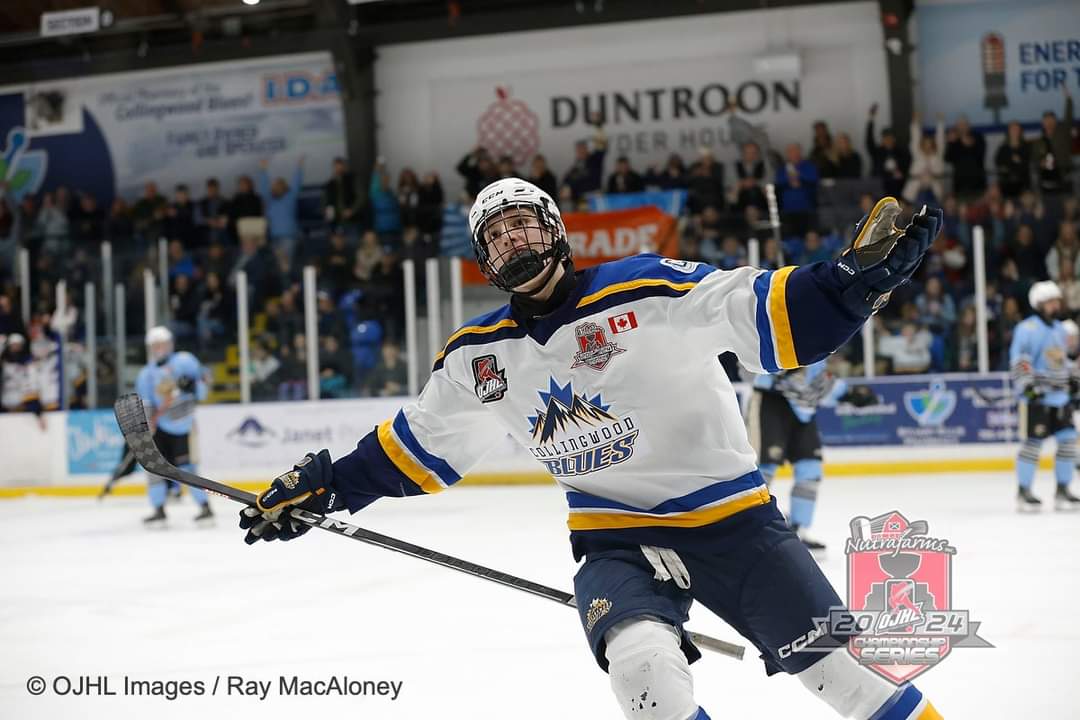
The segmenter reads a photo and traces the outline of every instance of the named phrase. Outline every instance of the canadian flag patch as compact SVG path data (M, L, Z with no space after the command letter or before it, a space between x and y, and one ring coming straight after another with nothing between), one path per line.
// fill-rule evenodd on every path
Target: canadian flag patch
M634 311L629 312L613 316L608 318L608 322L612 332L615 334L628 331L638 327L636 317Z

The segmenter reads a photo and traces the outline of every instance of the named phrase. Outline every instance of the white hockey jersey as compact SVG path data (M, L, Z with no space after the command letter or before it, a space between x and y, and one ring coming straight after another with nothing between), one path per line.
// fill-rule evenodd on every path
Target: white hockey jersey
M743 366L757 374L810 363L838 347L863 321L840 307L827 286L832 267L785 268L771 272L748 268L725 272L700 263L640 255L581 271L567 299L549 315L531 319L516 317L509 305L472 321L449 338L421 395L359 444L356 452L335 462L335 484L345 493L347 506L354 511L377 496L436 492L456 483L506 432L527 449L567 494L572 532L689 529L712 525L741 512L770 504L770 495L758 471L733 389L717 358L720 353L733 351ZM802 305L793 312L793 289ZM805 330L792 331L796 318Z

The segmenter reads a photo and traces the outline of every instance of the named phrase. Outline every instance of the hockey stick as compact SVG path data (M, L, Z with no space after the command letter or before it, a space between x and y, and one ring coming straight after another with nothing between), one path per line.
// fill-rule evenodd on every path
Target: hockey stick
M576 598L571 594L350 524L294 507L290 514L295 520L311 526L372 545L394 551L545 598L569 607L577 607ZM177 468L166 460L156 446L148 425L142 401L136 393L119 397L114 406L114 411L122 433L140 463L146 471L251 506L255 504L256 494L234 488ZM745 647L695 632L687 631L696 645L733 658L743 659Z

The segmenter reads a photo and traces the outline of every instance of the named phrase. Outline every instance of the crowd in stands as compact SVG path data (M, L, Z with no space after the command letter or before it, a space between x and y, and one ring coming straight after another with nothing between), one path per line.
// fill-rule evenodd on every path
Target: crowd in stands
M253 323L252 368L255 399L293 399L307 395L300 269L308 263L318 267L319 388L323 398L404 394L402 260L470 253L466 214L473 198L486 184L506 176L524 176L551 194L564 212L584 210L590 194L685 190L687 210L680 220L681 256L728 269L748 264L748 239L760 240L760 267L828 260L847 246L854 223L885 193L901 198L909 212L928 202L944 207L945 228L913 282L897 291L888 306L875 317L879 373L976 370L972 237L975 226L985 231L992 369L1005 369L1012 330L1028 311L1025 292L1032 282L1049 278L1061 285L1068 315L1080 315L1080 211L1071 170L1078 142L1071 98L1065 93L1063 118L1048 109L1037 132L1010 123L1006 140L990 158L983 134L964 120L914 118L905 143L895 128L880 128L876 106L869 109L861 142L818 121L805 138L772 138L730 108L731 137L740 145L737 160L723 164L706 147L690 161L673 153L664 164L636 169L628 157L610 158L602 116L591 116L592 136L575 144L573 164L559 172L539 154L524 168L479 146L466 153L456 168L465 188L459 197L447 197L437 173L400 168L395 179L386 160L379 158L369 176L361 177L339 158L323 188L304 188L304 157L284 177L271 177L265 160L255 177L239 176L230 195L214 177L198 188L177 185L168 196L152 181L132 204L119 197L103 209L92 195L61 187L11 203L0 192L0 334L19 329L13 271L15 247L31 250L33 316L52 312L58 279L75 289L98 274L99 243L111 241L118 279L127 285L127 326L133 336L142 329L142 272L158 268L158 238L168 239L169 323L181 347L199 352L205 363L220 360L235 337L235 272L246 270ZM863 356L857 337L835 360L841 372L858 370Z

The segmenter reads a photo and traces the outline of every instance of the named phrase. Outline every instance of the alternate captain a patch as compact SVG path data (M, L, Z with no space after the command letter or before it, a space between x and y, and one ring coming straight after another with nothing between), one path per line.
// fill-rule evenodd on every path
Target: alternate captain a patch
M472 366L474 377L476 395L482 403L494 402L502 399L506 394L508 386L504 370L499 368L495 355L490 354L476 357L472 361Z
M625 352L625 348L620 348L616 343L607 339L604 329L596 323L587 322L576 326L575 333L579 350L574 356L574 360L571 369L586 365L597 371L603 371L615 355Z

